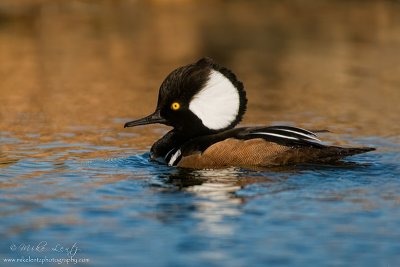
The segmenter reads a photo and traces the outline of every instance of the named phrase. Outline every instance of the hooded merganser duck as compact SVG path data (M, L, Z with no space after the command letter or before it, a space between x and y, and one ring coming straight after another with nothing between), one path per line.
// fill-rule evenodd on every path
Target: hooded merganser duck
M162 159L167 165L197 169L210 168L217 168L233 166L242 167L263 167L298 164L314 164L335 162L345 157L374 150L374 148L364 147L351 148L323 145L314 132L300 128L287 126L250 127L234 128L241 120L246 110L247 100L243 85L232 71L218 64L209 58L203 58L195 63L178 68L170 73L160 86L157 106L154 113L144 118L126 123L123 127L129 127L157 123L168 125L174 128L153 144L150 153L152 159Z

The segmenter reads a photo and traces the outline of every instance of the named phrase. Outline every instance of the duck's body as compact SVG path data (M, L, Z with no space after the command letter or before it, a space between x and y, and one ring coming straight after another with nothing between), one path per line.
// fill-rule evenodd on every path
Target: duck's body
M161 85L158 103L156 112L145 118L124 124L127 127L155 123L161 123L175 127L151 147L151 159L162 159L167 165L189 168L218 168L231 166L246 167L263 167L309 163L328 163L340 160L345 157L374 150L374 148L348 148L323 145L314 132L299 128L286 126L254 127L233 128L241 119L245 111L247 101L242 84L231 71L218 65L209 59L202 59L196 63L179 68L171 73Z
M327 146L320 143L314 134L303 129L285 126L273 126L269 127L254 127L236 128L219 133L196 137L183 142L170 141L179 135L171 131L153 145L151 149L151 157L154 159L160 159L171 166L200 169L207 168L218 168L231 166L246 167L262 167L288 165L308 163L330 163L341 159L345 157L374 150L373 148L346 148L335 146ZM275 135L284 136L289 133L293 139L289 139Z

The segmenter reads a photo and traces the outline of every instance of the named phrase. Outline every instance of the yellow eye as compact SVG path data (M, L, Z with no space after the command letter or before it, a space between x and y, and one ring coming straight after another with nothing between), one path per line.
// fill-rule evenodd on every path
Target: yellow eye
M180 104L177 102L175 102L171 104L171 109L174 110L178 110L180 108Z

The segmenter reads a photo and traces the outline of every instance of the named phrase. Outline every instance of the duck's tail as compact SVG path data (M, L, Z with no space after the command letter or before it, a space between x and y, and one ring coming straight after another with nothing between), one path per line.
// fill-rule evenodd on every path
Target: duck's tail
M376 150L375 148L369 147L353 147L345 148L347 147L330 146L325 147L325 148L320 150L320 156L318 160L320 162L328 162L337 161L347 157L372 151Z

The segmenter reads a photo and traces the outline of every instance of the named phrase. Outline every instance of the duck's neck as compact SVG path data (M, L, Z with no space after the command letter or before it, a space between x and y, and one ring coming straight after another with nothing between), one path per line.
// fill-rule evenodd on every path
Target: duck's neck
M209 133L192 133L188 132L180 131L173 129L162 137L162 138L155 142L151 148L151 156L153 159L158 158L164 158L168 152L175 148L182 146L183 144L192 139L196 137L205 135L209 134L213 134L211 132Z

